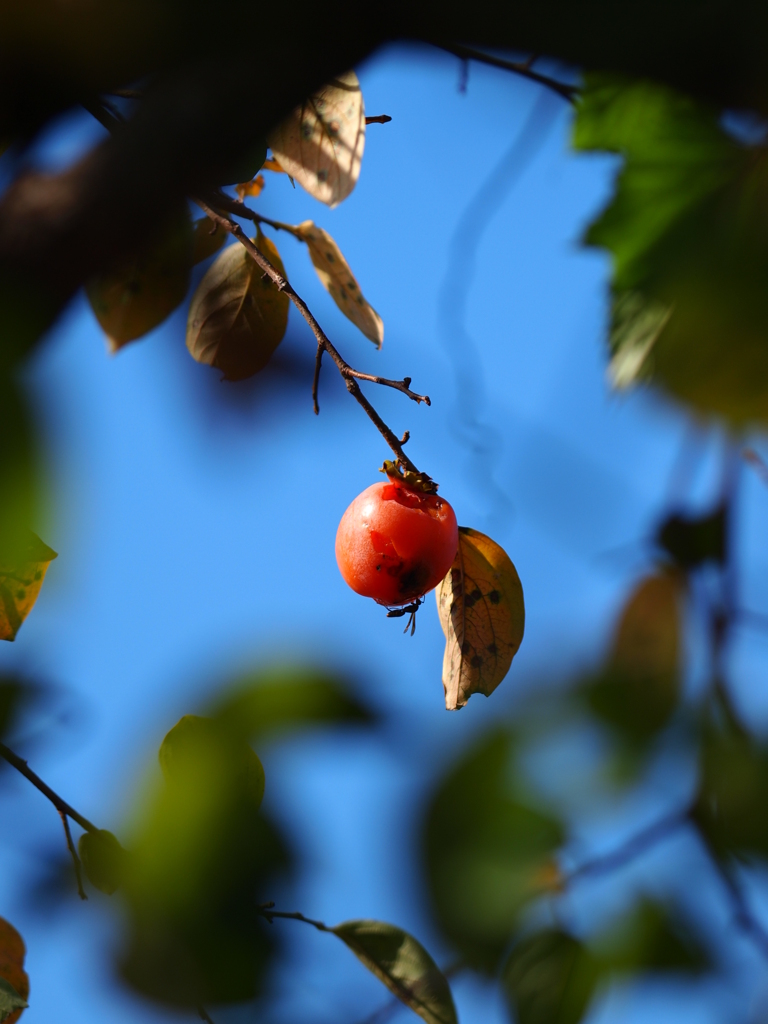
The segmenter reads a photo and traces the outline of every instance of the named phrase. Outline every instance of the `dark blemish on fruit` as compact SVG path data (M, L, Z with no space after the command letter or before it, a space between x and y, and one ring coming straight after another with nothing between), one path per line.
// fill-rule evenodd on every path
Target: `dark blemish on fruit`
M499 604L501 597L499 590L492 590L488 595L489 600L494 604Z
M429 572L428 567L423 564L418 564L402 575L399 588L400 592L403 597L412 597L419 596L423 593L424 587L429 577Z

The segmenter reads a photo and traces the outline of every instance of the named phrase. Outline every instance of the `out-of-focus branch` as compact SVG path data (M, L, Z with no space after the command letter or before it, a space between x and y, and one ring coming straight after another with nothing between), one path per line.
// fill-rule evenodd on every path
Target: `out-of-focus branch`
M570 103L574 103L579 91L577 86L562 82L551 77L535 71L533 67L533 60L523 62L513 61L495 56L473 48L461 45L441 45L440 48L456 56L465 61L471 60L486 64L518 75L541 85L549 89Z

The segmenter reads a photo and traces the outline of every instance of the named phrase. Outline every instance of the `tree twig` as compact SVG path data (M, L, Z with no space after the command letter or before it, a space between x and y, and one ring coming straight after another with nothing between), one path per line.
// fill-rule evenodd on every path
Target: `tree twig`
M403 468L418 474L418 469L405 453L397 437L381 418L360 389L356 379L365 380L395 389L417 402L429 403L429 398L410 391L410 377L397 381L362 373L352 368L343 358L322 329L305 302L248 237L240 226L214 208L208 201L196 196L194 200L207 215L236 238L258 265L280 290L288 296L310 327L317 341L333 360L346 384L347 389L365 411L379 431ZM251 219L257 220L260 215L253 215ZM245 210L249 209L243 204L239 204Z
M200 1019L208 1024L214 1024L214 1022L208 1013L202 1005L197 1005L197 1012Z
M318 343L316 354L315 366L312 390L313 406L315 414L319 416L319 406L318 395L320 374L323 354L325 350L323 345Z
M317 920L311 919L299 912L282 912L273 910L274 902L261 905L258 909L260 915L266 918L270 924L276 919L296 920L310 925L322 932L333 932L333 929L328 927L324 923Z
M366 125L374 123L384 124L392 121L392 117L390 115L382 114L383 115L367 116L365 117L365 121Z
M456 56L465 61L472 60L490 65L519 75L535 82L551 90L570 103L574 103L579 91L578 87L557 80L535 71L531 65L533 60L520 62L497 57L479 50L458 44L452 45L442 44L438 47Z
M59 813L64 828L66 843L72 859L77 884L78 894L82 901L88 899L83 886L80 860L72 838L69 822L67 814L60 810Z
M86 831L95 833L99 831L97 827L54 792L37 774L29 768L27 762L2 743L0 743L0 756L5 760L29 781L52 803L59 813L72 819Z
M562 877L561 884L566 886L585 877L607 873L622 867L690 821L690 806L662 818L638 833L612 851L586 861Z

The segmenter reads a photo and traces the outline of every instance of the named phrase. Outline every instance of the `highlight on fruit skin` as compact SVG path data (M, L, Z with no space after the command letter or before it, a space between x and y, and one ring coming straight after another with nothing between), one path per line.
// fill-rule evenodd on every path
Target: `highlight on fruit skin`
M386 481L373 484L355 498L343 515L338 528L335 547L338 566L345 581L357 594L374 599L379 604L394 607L409 604L436 587L450 569L458 547L458 527L453 509L446 500L433 493L426 493L390 476Z

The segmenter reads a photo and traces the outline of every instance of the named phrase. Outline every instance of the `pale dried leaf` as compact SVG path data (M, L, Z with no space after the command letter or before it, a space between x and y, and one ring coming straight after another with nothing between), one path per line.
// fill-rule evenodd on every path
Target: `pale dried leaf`
M12 641L37 600L48 567L51 561L57 557L56 553L34 534L30 534L29 542L25 550L16 553L11 557L0 555L0 639Z
M429 1024L458 1024L452 996L447 980L430 955L415 938L398 927L376 920L354 920L339 925L331 930L342 939L368 969L398 998Z
M289 299L262 271L241 245L235 244L224 250L206 272L191 301L187 327L186 343L191 355L198 361L222 370L226 379L239 380L253 375L265 367L283 337L287 326ZM255 241L258 248L284 277L284 268L275 245L265 235L258 235Z
M439 617L446 639L443 667L443 680L447 710L455 710L464 706L471 695L477 692L489 695L505 677L523 638L525 614L522 587L514 565L501 547L482 533L460 526L458 552L452 567L436 590Z
M365 298L346 260L334 239L323 229L308 220L297 226L297 234L307 244L312 262L321 281L339 308L361 331L365 336L380 348L383 342L384 328L382 319Z
M268 142L282 170L297 181L315 198L332 207L337 205L352 192L359 176L365 141L365 118L362 94L357 76L350 71L331 82L299 107L268 136Z

